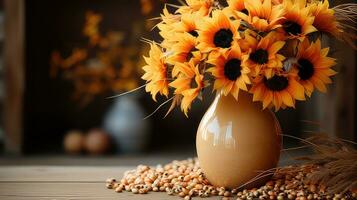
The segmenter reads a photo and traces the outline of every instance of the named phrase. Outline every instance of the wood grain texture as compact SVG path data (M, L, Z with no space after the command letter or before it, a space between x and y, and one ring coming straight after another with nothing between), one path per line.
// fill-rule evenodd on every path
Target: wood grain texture
M24 0L4 0L5 16L5 37L6 39L4 43L4 75L5 87L4 110L4 125L6 137L5 149L8 153L17 154L21 154L22 140L22 116L24 84L24 26Z
M78 200L83 199L90 200L94 199L99 200L105 199L110 200L164 200L176 200L183 199L176 196L170 196L165 193L159 193L153 192L143 195L134 194L126 192L120 193L115 193L113 190L105 189L105 179L111 177L120 178L124 171L134 167L63 167L55 166L51 167L45 166L2 166L0 169L0 199L9 200L45 200L49 199L64 200ZM218 197L210 197L209 200L216 199L222 199Z
M93 182L104 183L107 178L111 177L120 178L123 172L134 167L94 167L78 166L70 167L62 166L50 166L52 167L44 166L6 166L4 167L0 167L0 182Z

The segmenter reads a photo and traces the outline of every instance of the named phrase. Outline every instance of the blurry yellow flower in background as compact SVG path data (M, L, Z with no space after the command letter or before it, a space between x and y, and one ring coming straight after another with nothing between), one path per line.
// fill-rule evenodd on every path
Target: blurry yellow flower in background
M146 49L146 47L135 42L124 43L123 41L129 39L127 34L121 31L105 30L100 29L100 25L104 19L102 14L91 11L85 12L85 21L82 33L88 41L79 47L74 47L70 55L64 58L59 51L53 51L50 62L50 76L53 78L60 77L72 83L74 87L73 98L79 102L81 106L85 106L92 101L94 97L101 95L110 95L113 93L128 91L137 88L140 82L140 77L142 73L141 64L143 60L141 56ZM141 29L144 29L145 24L140 22L138 23L133 23L133 28L130 37L136 37L135 35L140 33ZM152 3L152 0L148 0L151 2L140 2L143 3Z
M248 76L249 70L248 66L244 65L245 61L248 56L242 53L239 46L237 45L225 54L220 55L215 58L209 58L208 63L209 63L215 66L210 68L207 71L212 73L215 79L214 84L214 89L217 90L222 91L224 95L232 94L235 99L238 99L239 90L241 89L247 91L247 84L250 84L250 80Z
M151 93L153 99L156 101L156 97L157 93L160 93L160 95L164 95L167 97L169 93L168 84L169 83L166 63L165 62L163 53L161 49L157 44L153 43L149 52L149 57L144 57L145 60L147 65L144 66L143 69L145 73L142 77L142 79L146 80L147 84L146 85L146 91Z
M152 1L154 0L140 0L141 6L141 10L142 14L146 15L152 12L154 8Z
M171 87L175 88L175 94L178 95L182 95L181 106L182 111L184 112L186 116L188 111L191 107L192 102L197 98L204 87L204 82L203 80L204 76L200 73L198 65L197 65L192 61L188 63L177 63L176 67L180 73L178 77L172 82L170 84Z
M251 93L253 93L253 101L261 101L263 104L263 109L274 106L276 111L281 108L290 107L295 107L295 100L305 100L304 89L302 85L298 83L294 74L284 75L279 75L277 74L270 78L267 78L263 76L258 77L253 81L255 82L250 90Z
M335 65L335 59L331 58L332 57L327 57L329 50L328 48L321 49L321 43L319 39L314 43L310 44L308 40L304 40L298 47L297 61L296 68L299 79L299 82L303 85L305 89L305 93L310 97L314 89L315 88L322 92L326 92L326 88L325 84L328 84L332 82L329 77L334 75L337 73L330 68Z
M91 11L88 11L86 14L86 23L83 30L83 34L88 37L91 45L96 45L99 41L100 40L99 25L102 20L102 16L99 14L95 13Z

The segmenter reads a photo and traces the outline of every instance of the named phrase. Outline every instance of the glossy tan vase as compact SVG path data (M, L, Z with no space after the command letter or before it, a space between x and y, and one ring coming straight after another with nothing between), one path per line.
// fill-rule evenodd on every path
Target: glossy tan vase
M237 102L231 95L225 96L218 94L214 101L205 114L201 121L197 132L196 145L200 165L211 184L221 187L234 188L242 186L249 188L257 186L267 181L271 177L267 176L249 184L245 184L264 171L276 167L279 161L281 146L281 135L280 126L273 113L269 109L262 110L261 104L252 102L252 96L245 92L240 92Z

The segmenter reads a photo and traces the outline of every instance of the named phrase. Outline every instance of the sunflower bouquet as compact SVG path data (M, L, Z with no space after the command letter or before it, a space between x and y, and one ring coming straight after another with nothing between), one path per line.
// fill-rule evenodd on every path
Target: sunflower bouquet
M170 112L174 106L180 105L182 111L187 115L193 101L197 99L202 99L202 92L206 87L213 86L213 91L221 92L225 95L231 95L239 102L238 95L241 90L252 93L254 101L262 101L262 108L273 108L277 111L281 108L294 107L297 100L304 101L316 90L323 92L327 90L326 85L331 83L331 77L337 73L331 68L336 64L335 59L328 56L329 48L322 47L321 39L325 36L345 41L353 46L357 8L356 4L342 4L331 8L327 0L322 1L290 0L228 0L224 2L215 0L187 0L180 6L167 4L160 17L160 21L157 25L162 41L158 42L148 41L151 46L148 57L144 57L147 64L143 68L145 73L142 77L146 82L145 88L156 102L157 93L169 99L164 103L172 101ZM177 10L169 13L169 6Z

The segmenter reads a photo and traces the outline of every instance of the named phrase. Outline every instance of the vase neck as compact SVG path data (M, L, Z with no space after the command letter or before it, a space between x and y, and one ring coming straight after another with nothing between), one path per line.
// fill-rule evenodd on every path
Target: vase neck
M217 92L214 102L218 101L222 101L228 103L240 103L257 104L253 102L253 99L252 94L249 93L245 91L240 91L238 97L238 99L236 99L230 94L229 93L226 97L223 93L224 92Z

